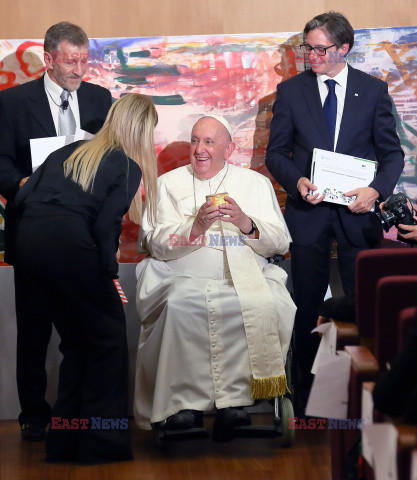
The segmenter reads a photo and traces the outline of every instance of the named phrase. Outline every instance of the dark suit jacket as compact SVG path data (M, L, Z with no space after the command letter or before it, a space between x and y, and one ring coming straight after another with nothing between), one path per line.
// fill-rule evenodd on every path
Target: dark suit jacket
M327 201L313 206L304 201L297 190L297 182L302 177L310 178L312 154L314 148L333 150L326 126L318 87L316 73L308 70L278 85L276 100L274 104L269 143L267 150L266 165L273 176L284 188L288 194L285 212L285 217L294 242L299 245L308 245L314 243L323 227L330 205ZM391 194L403 169L404 163L404 154L401 148L392 111L392 102L388 94L387 83L349 66L345 102L336 151L340 153L378 161L378 173L370 185L385 199ZM345 206L340 206L339 210L342 223L349 241L359 247L371 247L378 244L382 236L382 229L374 213L354 214Z
M0 192L8 201L5 213L5 261L9 263L13 261L12 253L14 240L16 214L13 204L13 199L18 190L21 179L32 174L32 166L30 150L30 139L57 135L44 86L44 78L42 77L25 84L10 88L0 92ZM103 124L112 103L111 93L103 87L85 82L82 82L77 92L79 107L81 128L93 134L97 133Z
M117 149L105 154L101 161L97 171L92 189L85 191L70 177L64 175L63 162L84 142L76 142L65 146L53 152L20 189L14 200L15 206L20 210L25 211L42 206L62 207L59 213L64 215L69 213L75 217L79 216L89 220L91 227L91 234L98 248L104 274L117 278L118 266L116 259L116 253L119 246L119 239L122 229L122 217L128 210L131 202L139 186L141 178L141 171L138 165L122 151Z
M32 174L32 168L29 139L34 138L39 138L57 135L44 86L44 77L0 92L0 193L8 200L13 198L17 191L21 179ZM91 133L95 134L102 126L112 102L111 94L107 89L83 81L77 92L79 107L81 128Z

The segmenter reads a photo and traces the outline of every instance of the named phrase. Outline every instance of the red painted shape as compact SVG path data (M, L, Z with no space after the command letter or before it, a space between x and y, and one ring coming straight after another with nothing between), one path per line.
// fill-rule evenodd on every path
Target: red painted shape
M43 46L43 44L41 43L30 41L26 41L19 45L16 51L16 57L20 65L21 69L28 77L39 76L39 74L46 70L46 67L43 67L34 72L29 72L29 64L23 60L23 55L25 51L29 48L33 46Z

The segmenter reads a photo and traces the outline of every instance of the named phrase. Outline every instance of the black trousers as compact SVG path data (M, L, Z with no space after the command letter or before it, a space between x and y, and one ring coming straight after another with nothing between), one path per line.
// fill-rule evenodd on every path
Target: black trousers
M333 239L337 240L338 265L343 287L345 294L353 294L355 289L355 262L358 252L364 249L355 246L349 242L341 224L338 212L339 207L335 206L330 209L327 223L317 240L312 245L302 246L295 244L291 245L291 262L293 286L297 311L295 319L295 357L299 375L298 390L298 402L301 410L305 407L313 379L311 370L320 340L319 335L309 333L317 326L318 310L322 303L328 287L330 276L330 261Z
M52 330L52 324L51 317L41 314L35 318L35 312L31 315L28 311L30 307L30 297L32 293L32 285L25 281L26 275L25 270L15 265L14 270L15 295L17 326L17 346L16 371L18 392L21 409L18 422L22 425L27 422L40 424L45 426L50 422L51 409L45 398L47 383L47 377L45 366L47 352Z
M26 207L18 226L16 246L16 269L19 286L18 305L18 380L23 412L31 410L30 391L45 393L46 377L44 371L45 351L50 332L50 323L54 324L61 338L60 349L63 355L59 376L58 397L51 414L51 425L46 438L47 459L52 461L77 460L82 463L96 463L132 459L127 418L128 359L125 318L122 304L112 279L103 275L97 247L91 234L90 220L60 206ZM35 372L42 365L43 373ZM36 406L41 406L37 397Z

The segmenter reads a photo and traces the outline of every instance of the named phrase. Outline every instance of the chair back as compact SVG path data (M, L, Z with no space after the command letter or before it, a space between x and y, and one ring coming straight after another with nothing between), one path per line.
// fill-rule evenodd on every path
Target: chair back
M412 275L417 273L417 249L406 248L392 249L382 249L366 250L359 253L356 262L356 321L360 337L373 337L375 328L375 311L376 289L377 283L380 278L388 276L405 275Z
M403 348L404 348L408 333L411 326L417 317L417 307L404 308L400 313L398 329L398 345L397 349L399 353ZM416 303L417 305L417 298Z
M399 324L400 312L406 308L415 307L417 300L417 275L401 275L397 276L388 276L380 279L377 284L375 318L375 356L381 370L385 372L387 364L399 353L398 347L399 345Z

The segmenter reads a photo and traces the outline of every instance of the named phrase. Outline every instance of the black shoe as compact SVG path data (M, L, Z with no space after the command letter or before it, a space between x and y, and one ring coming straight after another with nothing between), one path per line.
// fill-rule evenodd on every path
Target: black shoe
M195 410L182 410L177 413L168 417L166 420L166 430L184 430L194 428L203 428L203 412Z
M251 425L251 419L249 414L241 407L230 407L217 410L213 426L213 440L217 442L226 442L232 440L234 437L234 427L247 426Z
M21 424L21 436L23 440L28 441L41 441L45 439L46 434L45 430L45 426L37 423L31 423L27 422Z

